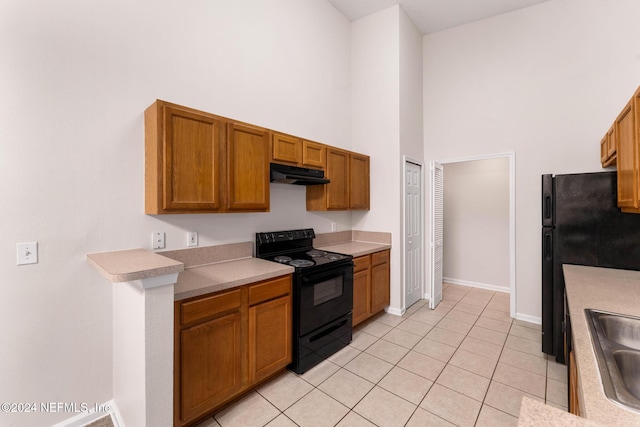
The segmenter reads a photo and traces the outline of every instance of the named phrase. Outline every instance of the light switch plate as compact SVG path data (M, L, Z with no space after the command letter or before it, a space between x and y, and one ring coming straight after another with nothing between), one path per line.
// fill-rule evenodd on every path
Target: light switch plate
M17 265L35 264L38 263L38 242L27 242L25 243L17 243Z
M187 246L189 247L193 247L198 246L198 233L194 231L190 231L192 232L188 232L187 239Z

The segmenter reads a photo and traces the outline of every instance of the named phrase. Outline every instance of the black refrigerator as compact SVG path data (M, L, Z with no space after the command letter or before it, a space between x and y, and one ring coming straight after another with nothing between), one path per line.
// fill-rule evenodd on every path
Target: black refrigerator
M617 206L617 191L616 172L556 175L542 175L542 352L555 356L557 362L566 364L564 350L565 338L564 333L565 309L564 292L565 286L562 268L562 264L572 264L632 270L640 270L640 214L622 213Z

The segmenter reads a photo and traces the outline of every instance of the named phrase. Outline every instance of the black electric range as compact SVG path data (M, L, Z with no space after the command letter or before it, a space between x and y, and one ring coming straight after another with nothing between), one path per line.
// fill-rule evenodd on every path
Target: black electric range
M293 266L295 270L293 277L293 335L293 359L289 368L297 373L303 373L347 345L352 340L352 324L351 313L353 305L353 263L351 255L319 250L313 247L314 229L300 229L285 231L256 233L256 257L267 260Z

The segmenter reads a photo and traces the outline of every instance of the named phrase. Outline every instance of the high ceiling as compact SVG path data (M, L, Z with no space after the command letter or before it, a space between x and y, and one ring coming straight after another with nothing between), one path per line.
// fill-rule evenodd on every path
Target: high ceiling
M423 35L430 33L524 8L544 2L549 0L329 0L336 8L350 20L353 21L395 5L399 3Z

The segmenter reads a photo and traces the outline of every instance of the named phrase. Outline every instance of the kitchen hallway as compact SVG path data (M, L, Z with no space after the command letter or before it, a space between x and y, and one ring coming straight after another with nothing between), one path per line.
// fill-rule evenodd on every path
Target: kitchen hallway
M444 283L442 303L434 311L427 308L426 300L419 301L401 317L383 313L354 328L352 344L301 376L287 371L198 425L198 427L227 426L454 426L517 426L521 396L525 396L567 410L567 381L566 368L541 352L541 326L509 318L509 294Z

